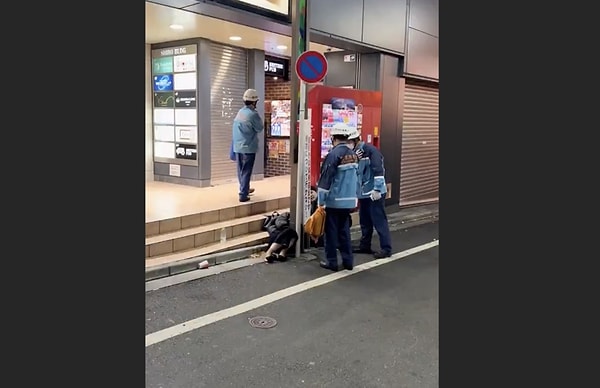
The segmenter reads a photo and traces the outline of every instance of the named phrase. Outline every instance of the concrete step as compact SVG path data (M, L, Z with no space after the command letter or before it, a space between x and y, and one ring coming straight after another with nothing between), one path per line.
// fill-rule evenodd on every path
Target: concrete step
M263 250L268 239L268 233L264 231L260 232L252 233L229 239L224 242L215 243L198 248L191 249L184 251L157 256L146 259L145 263L146 273L153 273L153 277L161 275L157 273L164 269L169 275L169 268L176 266L179 272L183 272L197 268L198 262L203 261L203 256L210 256L207 260L211 266L228 260L219 261L217 253L248 247L257 247L253 250L258 251ZM188 262L188 266L177 266L178 262Z
M146 238L145 251L145 255L146 259L169 254L186 251L196 248L200 248L217 243L223 243L233 238L239 237L247 234L260 232L266 215L270 214L275 210L281 213L289 211L289 207L284 209L274 209L266 213L260 214L194 227L183 229L168 233L161 234Z
M269 213L277 209L282 209L290 207L290 195L284 197L253 201L223 208L203 211L171 218L153 221L145 223L146 231L146 237L150 237L186 229L235 219L255 215Z
M237 241L244 241L248 244L243 244L236 248L214 249L214 253L207 251L198 250L203 256L194 256L178 254L166 255L160 260L155 260L162 257L151 258L146 260L146 281L150 281L197 270L198 263L206 259L212 268L215 264L218 268L224 263L231 263L238 260L248 259L249 264L262 262L267 245L268 236L266 232L256 233L255 237ZM390 231L404 229L439 220L439 213L438 204L434 203L411 208L407 208L388 214ZM358 240L361 234L358 219L358 213L352 214L353 222L351 233L352 240ZM322 248L312 248L307 251L319 258L324 258ZM215 273L220 273L220 269L214 269Z

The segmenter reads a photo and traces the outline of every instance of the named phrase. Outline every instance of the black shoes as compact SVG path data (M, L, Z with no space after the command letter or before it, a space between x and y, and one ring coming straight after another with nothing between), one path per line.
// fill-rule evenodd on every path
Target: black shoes
M323 260L324 261L320 261L320 267L333 271L333 272L337 272L339 269L337 266L333 267L334 266L330 266L328 262Z
M287 259L287 257L283 255L276 253L274 253L264 258L270 264L275 262L276 261L285 262Z
M340 269L336 266L334 267L330 265L329 264L327 261L323 260L319 262L320 266L320 267L331 270L332 271L336 272ZM350 265L343 263L343 268L346 270L353 270L353 265Z
M246 202L250 200L250 198L248 197L244 198L239 198L239 202Z
M371 254L374 252L369 248L367 248L353 247L352 250L353 253L362 254Z
M376 252L373 256L375 259L379 259L384 258L391 257L391 253L383 251L378 251L380 252Z

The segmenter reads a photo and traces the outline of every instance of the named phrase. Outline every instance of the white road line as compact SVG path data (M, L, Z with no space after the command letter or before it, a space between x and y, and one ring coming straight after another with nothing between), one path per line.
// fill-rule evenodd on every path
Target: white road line
M342 271L329 274L310 281L305 282L235 306L200 317L146 335L146 347L169 339L233 316L250 311L268 304L307 290L344 278L369 269L374 268L434 247L439 245L439 239L395 254L388 258L374 260L354 267L353 271Z

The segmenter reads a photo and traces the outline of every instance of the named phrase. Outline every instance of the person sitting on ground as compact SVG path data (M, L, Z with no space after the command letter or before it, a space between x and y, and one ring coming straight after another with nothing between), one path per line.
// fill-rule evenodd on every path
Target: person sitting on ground
M298 235L295 230L290 227L290 214L287 212L280 214L275 212L270 216L268 216L263 225L263 227L269 234L269 247L265 254L265 262L272 263L276 261L287 261L287 251L293 247L295 243L298 239Z

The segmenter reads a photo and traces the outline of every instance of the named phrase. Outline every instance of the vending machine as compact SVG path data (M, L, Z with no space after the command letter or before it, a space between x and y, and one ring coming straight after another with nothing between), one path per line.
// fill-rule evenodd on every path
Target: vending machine
M310 88L307 93L307 107L311 112L311 185L316 186L322 161L332 147L330 129L335 123L342 122L357 128L361 131L361 139L380 148L381 105L382 97L381 92L323 86L318 85Z

